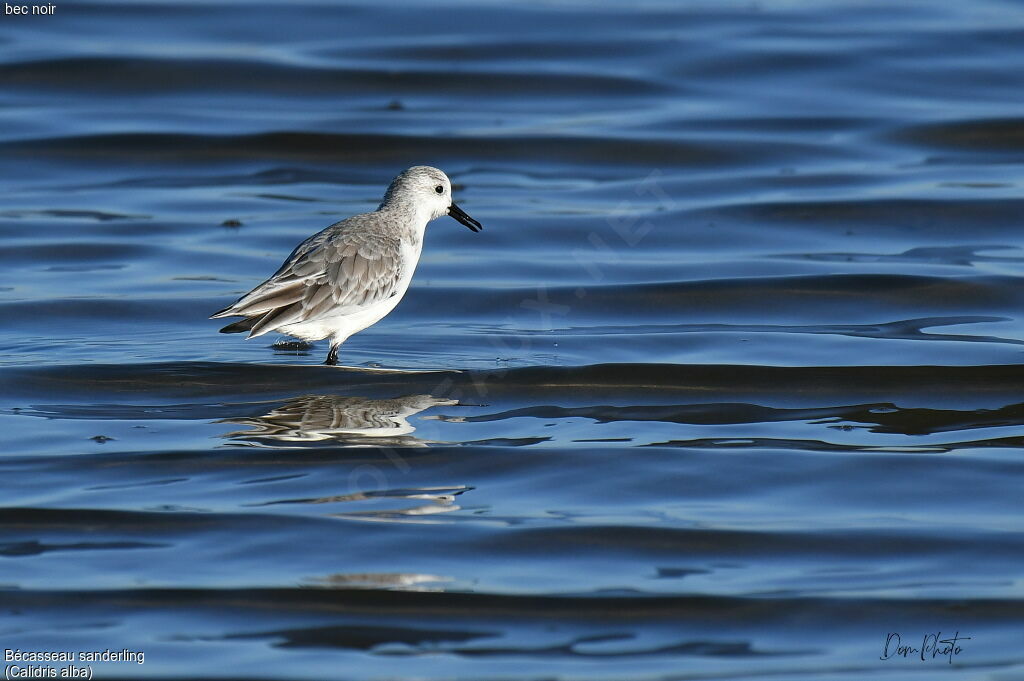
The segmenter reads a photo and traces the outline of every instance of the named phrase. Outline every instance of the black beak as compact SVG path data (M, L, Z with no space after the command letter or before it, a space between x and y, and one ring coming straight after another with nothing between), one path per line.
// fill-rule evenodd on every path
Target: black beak
M474 232L478 232L483 229L482 224L471 217L455 204L453 202L448 209L448 214L459 222L467 227Z

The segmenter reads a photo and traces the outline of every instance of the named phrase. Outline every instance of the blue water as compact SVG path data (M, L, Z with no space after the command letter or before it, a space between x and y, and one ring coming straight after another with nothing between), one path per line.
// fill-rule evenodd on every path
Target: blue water
M0 647L26 651L134 650L145 661L94 664L95 679L848 679L1024 679L1024 539L1019 502L1024 463L1024 260L1021 234L1024 176L1024 4L1005 2L424 3L57 3L54 16L0 17L0 624ZM267 277L298 242L334 221L375 207L392 176L411 164L438 165L454 179L456 201L486 227L475 235L446 217L431 225L412 289L393 314L342 346L342 368L320 367L327 347L222 335L207 317ZM957 635L959 653L885 655L891 633L911 647Z

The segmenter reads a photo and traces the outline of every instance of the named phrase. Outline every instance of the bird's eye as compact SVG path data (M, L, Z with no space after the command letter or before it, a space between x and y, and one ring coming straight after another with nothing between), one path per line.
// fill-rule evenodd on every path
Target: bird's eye
M440 194L444 194L444 189L442 185L439 185L435 187L435 189L436 193Z

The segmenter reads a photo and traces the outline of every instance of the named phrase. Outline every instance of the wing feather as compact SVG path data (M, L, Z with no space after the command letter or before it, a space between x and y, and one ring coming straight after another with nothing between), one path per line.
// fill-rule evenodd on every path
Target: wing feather
M298 320L302 312L301 305L297 304L293 304L288 306L277 308L268 312L254 324L248 337L253 337L261 335L275 328L292 323Z
M261 335L277 328L301 321L313 321L326 315L353 313L396 295L405 273L401 253L401 241L397 235L368 228L367 220L377 216L366 214L342 221L311 237L297 247L274 275L213 317L239 316L256 318L249 337Z
M291 285L268 291L266 295L255 298L246 305L247 315L257 314L292 304L301 300L305 292L305 288L300 282Z

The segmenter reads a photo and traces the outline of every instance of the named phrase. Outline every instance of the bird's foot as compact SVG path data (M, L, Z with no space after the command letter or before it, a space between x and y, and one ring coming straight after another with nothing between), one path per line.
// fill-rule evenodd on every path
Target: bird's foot
M330 349L326 359L324 365L332 366L336 366L338 363L338 345L332 345Z

